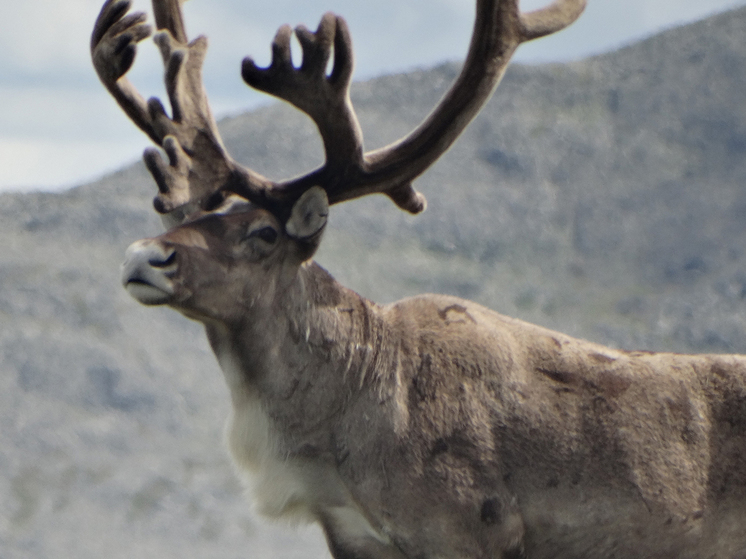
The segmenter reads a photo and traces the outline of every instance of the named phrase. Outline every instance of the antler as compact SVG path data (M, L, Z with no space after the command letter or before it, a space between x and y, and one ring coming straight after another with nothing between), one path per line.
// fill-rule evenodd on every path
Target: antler
M131 6L131 0L107 0L96 21L91 41L91 49L94 66L101 80L126 113L153 141L164 149L169 161L165 163L156 149L145 150L144 159L159 188L154 204L159 213L168 213L178 208L192 207L204 202L230 182L236 180L255 191L261 191L273 185L267 179L235 163L227 153L220 137L202 83L201 72L208 41L203 35L188 43L178 0L154 0L153 5L159 32L154 36L166 67L165 82L173 116L168 116L160 100L152 98L146 102L125 76L134 61L137 43L152 34L152 28L144 23L146 15L140 12L126 15Z
M410 184L448 149L489 98L499 82L515 49L523 42L553 33L572 23L583 11L586 0L555 0L549 7L521 15L517 0L477 0L477 15L469 52L461 74L431 114L412 133L387 147L364 153L362 134L348 95L353 66L352 44L345 20L328 12L314 33L302 26L294 29L304 52L301 67L293 67L290 49L291 27L283 26L274 38L272 62L268 68L259 68L249 57L243 61L242 76L250 86L289 102L312 117L324 141L326 160L323 166L301 177L276 183L232 161L223 146L201 82L201 68L207 44L203 36L187 44L179 0L153 0L157 27L164 30L156 36L166 67L166 84L173 114L170 119L157 98L145 102L124 76L134 61L136 43L152 33L141 12L125 16L131 0L107 0L97 20L91 42L93 61L100 78L131 119L167 152L169 163L165 164L155 149L145 151L145 161L160 189L155 208L162 213L203 204L223 191L234 192L283 214L310 186L323 186L332 204L374 193L385 193L401 208L416 214L425 208L425 199ZM327 76L326 68L333 51L333 71Z
M293 200L315 183L323 185L332 204L374 193L386 193L399 207L416 214L425 208L425 197L413 189L410 182L420 175L446 151L476 115L498 85L512 55L521 43L559 31L576 20L585 8L586 0L557 0L546 8L525 14L520 13L517 0L478 0L475 26L468 55L461 73L439 104L420 126L406 137L384 148L363 154L360 128L349 99L348 90L352 64L352 46L345 21L330 14L325 15L314 37L302 26L295 30L304 51L303 65L297 70L291 65L289 48L290 28L280 28L273 44L273 62L266 70L258 69L250 58L244 60L243 79L253 87L286 100L305 112L315 121L323 138L326 152L326 164L312 173L274 186L268 196ZM334 32L334 71L326 78L324 70L328 60L332 32Z

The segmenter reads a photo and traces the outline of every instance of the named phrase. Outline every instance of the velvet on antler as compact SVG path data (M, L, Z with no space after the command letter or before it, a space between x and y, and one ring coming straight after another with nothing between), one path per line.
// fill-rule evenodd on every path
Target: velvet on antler
M272 61L268 68L259 68L249 57L244 60L241 74L248 85L295 105L314 121L323 140L326 158L323 166L299 177L275 182L232 160L224 147L206 97L201 73L208 40L201 36L188 43L179 0L153 0L158 32L155 37L165 64L165 81L172 112L170 118L159 99L144 100L125 77L134 60L137 44L152 33L143 13L128 14L131 0L107 0L96 22L91 42L92 58L99 77L126 113L165 153L169 162L164 161L157 149L146 149L144 159L160 190L154 205L160 213L179 211L184 214L213 205L230 191L285 216L294 202L313 185L323 187L331 205L374 193L385 193L402 209L416 214L426 207L425 198L410 184L449 148L489 98L502 77L514 51L523 42L558 31L573 22L585 8L585 0L557 0L546 8L521 15L517 0L477 0L477 16L469 51L462 71L446 95L419 127L390 146L364 153L362 133L349 96L353 65L352 43L346 21L331 13L325 14L315 33L300 25L294 31L303 51L302 64L296 68L292 62L290 42L293 31L288 25L280 28L272 44ZM333 54L331 73L326 69Z

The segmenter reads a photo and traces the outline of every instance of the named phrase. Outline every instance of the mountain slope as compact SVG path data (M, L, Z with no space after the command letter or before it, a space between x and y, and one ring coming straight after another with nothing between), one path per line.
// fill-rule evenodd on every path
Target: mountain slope
M615 346L673 350L746 352L746 273L744 267L746 184L746 8L662 34L619 51L569 65L510 68L495 97L449 153L416 184L429 199L429 210L418 218L405 215L379 196L336 207L318 259L341 281L381 303L424 291L448 292L475 299L502 312ZM290 537L283 528L268 529L251 516L222 447L222 424L228 412L227 391L199 326L166 309L142 309L119 287L118 264L128 243L161 230L150 203L155 187L140 164L62 194L0 195L0 433L0 548L2 557L261 557L327 556L317 530ZM311 122L287 106L276 105L220 122L230 153L263 173L280 178L306 170L321 162L322 149ZM353 93L369 149L406 134L430 110L459 70L455 64L356 84Z

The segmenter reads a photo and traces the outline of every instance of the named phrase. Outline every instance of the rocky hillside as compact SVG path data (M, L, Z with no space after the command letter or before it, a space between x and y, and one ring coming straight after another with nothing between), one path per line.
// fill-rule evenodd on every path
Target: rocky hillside
M429 210L419 218L405 215L384 199L374 197L333 208L330 227L318 259L343 283L382 303L423 291L447 292L474 299L505 313L607 344L660 350L746 352L746 42L746 8L665 33L616 52L568 65L512 66L496 96L450 152L417 185L429 199ZM325 557L328 553L317 530L303 530L298 537L253 518L234 478L220 439L228 410L227 392L199 326L166 309L146 309L135 304L119 286L118 263L128 243L161 230L150 204L154 186L140 164L63 194L0 195L0 557L9 558ZM319 164L323 152L312 123L286 106L277 105L220 123L229 149L237 158L271 177L285 177ZM356 84L353 95L369 148L382 145L406 133L429 111L458 71L456 64L446 64L433 69Z

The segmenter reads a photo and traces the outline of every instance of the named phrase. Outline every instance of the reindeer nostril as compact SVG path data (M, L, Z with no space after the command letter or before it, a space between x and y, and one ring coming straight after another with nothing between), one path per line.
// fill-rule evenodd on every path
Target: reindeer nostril
M172 250L168 256L162 257L152 258L147 261L152 267L157 268L165 268L170 266L175 263L176 259L176 251Z

